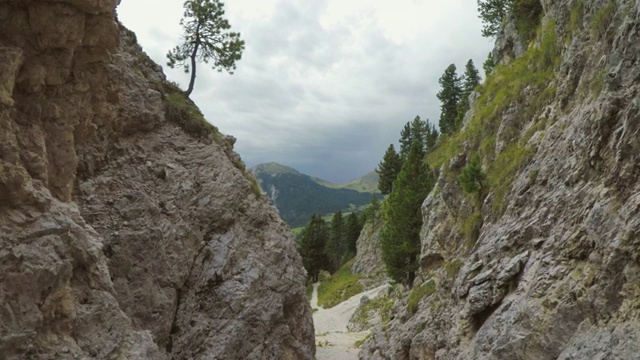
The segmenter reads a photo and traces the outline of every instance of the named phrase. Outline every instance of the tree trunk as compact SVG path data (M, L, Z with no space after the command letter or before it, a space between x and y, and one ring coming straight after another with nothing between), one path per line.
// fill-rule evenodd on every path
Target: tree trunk
M185 95L188 96L193 92L196 75L196 61L197 53L200 45L199 28L199 24L196 30L196 35L194 47L193 51L190 57L191 61L191 71L190 82L187 90L185 91Z

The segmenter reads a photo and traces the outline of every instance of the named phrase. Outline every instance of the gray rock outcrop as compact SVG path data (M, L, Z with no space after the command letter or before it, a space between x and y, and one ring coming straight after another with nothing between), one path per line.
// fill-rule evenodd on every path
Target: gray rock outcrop
M353 273L362 275L366 278L374 281L375 285L379 284L386 279L386 275L380 247L380 233L382 229L383 223L379 216L375 214L374 218L366 222L356 243L357 250L355 259L351 269Z
M291 235L232 149L232 143L205 121L195 106L165 80L160 68L143 53L132 34L115 21L115 1L0 1L0 305L0 358L9 359L313 359L315 348L311 311L305 292L306 275Z
M486 127L497 121L480 149L470 140L461 146L461 160L479 150L485 159L485 170L490 171L493 161L501 161L512 151L507 163L514 169L507 183L491 182L480 202L473 196L464 194L456 182L457 157L443 165L437 185L423 204L421 271L417 285L429 279L437 282L436 292L420 299L415 314L408 312L401 301L393 310L395 317L387 326L378 328L361 349L360 359L638 359L640 300L639 276L640 272L640 158L640 1L563 0L543 2L542 36L526 49L497 57L508 64L497 71L512 75L524 61L547 61L553 72L543 87L534 83L550 73L530 78L511 102L500 105L500 113L491 114L481 107L488 105L481 96L473 110ZM508 24L506 33L516 28ZM517 34L502 35L516 39ZM533 65L526 70L537 71Z

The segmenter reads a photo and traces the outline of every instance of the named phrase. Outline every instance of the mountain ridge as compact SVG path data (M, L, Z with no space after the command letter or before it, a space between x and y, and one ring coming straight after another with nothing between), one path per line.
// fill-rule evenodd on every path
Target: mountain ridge
M250 170L254 175L263 190L280 213L282 219L293 228L306 225L311 215L316 214L326 216L338 211L353 211L369 203L376 192L362 191L372 187L371 173L343 184L335 184L319 178L304 174L291 167L273 162L255 165ZM353 188L360 188L360 192ZM377 177L374 182L377 186Z

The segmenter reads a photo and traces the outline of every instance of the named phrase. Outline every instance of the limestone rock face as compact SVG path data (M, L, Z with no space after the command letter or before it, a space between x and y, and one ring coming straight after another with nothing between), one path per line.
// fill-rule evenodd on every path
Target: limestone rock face
M423 205L421 272L416 281L416 286L429 279L437 282L436 292L420 299L415 315L405 311L401 302L394 310L398 315L384 328L380 327L362 347L360 359L638 359L640 300L640 120L640 3L634 0L544 1L543 28L553 29L559 60L553 67L554 75L547 86L554 90L554 96L535 102L541 96L525 86L517 102L506 104L499 116L494 148L485 149L483 155L497 157L515 144L532 152L518 166L506 190L502 207L497 207L498 187L488 187L482 201L462 192L455 175L468 153L464 151L442 167L440 179ZM531 50L511 48L498 58L507 63ZM508 23L503 37L515 39L514 28ZM498 40L496 52L506 51L504 38ZM546 46L539 41L529 45L534 49ZM482 114L481 103L476 103L475 114Z
M115 1L36 1L0 1L0 305L0 353L3 359L313 359L315 348L311 310L305 294L305 272L289 231L259 191L254 179L247 174L228 140L200 118L196 108L166 81L158 65L152 63L135 42L135 36L115 21Z
M356 244L357 249L354 263L351 269L353 273L360 274L369 279L376 279L383 281L386 277L385 269L382 260L382 254L380 248L380 234L383 224L382 220L376 217L366 222L361 232Z

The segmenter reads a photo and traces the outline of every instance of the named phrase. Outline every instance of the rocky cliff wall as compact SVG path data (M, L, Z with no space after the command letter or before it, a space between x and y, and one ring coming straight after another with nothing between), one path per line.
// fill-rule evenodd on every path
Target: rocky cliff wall
M509 23L498 39L495 54L503 62L485 82L461 135L447 141L448 154L441 148L438 154L445 158L437 185L423 204L421 274L411 293L418 309L409 312L406 299L394 306L394 320L374 333L360 352L361 359L636 359L640 348L640 136L640 2L632 0L567 0L541 2L542 18L536 37L527 48L512 40L521 38L517 24ZM488 179L481 194L463 194L456 177L472 153L480 153ZM436 283L435 291L421 291L431 281Z
M0 353L3 359L312 359L315 347L311 314L304 287L306 274L286 226L261 195L232 148L232 142L205 121L195 106L164 79L161 69L150 61L135 42L135 36L115 21L115 1L4 1L0 1L0 287Z

